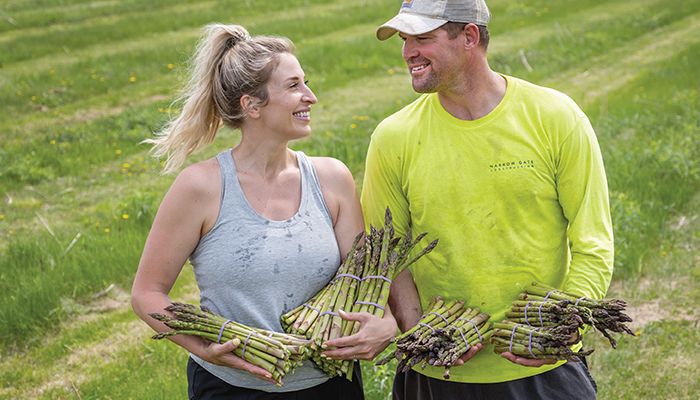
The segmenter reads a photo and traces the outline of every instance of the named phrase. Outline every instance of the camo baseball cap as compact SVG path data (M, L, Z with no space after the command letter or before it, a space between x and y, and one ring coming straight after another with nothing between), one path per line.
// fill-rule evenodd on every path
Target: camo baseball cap
M429 32L449 22L472 23L479 25L486 26L490 19L490 13L484 0L406 0L402 3L399 14L378 28L375 34L379 40L386 40L397 32L401 32L410 35L418 35Z

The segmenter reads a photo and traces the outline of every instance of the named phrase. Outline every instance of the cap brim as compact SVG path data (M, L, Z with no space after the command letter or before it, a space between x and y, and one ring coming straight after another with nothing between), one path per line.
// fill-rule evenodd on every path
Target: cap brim
M439 19L431 18L424 16L406 13L401 13L396 16L378 28L376 32L376 37L380 40L385 40L389 38L397 32L401 32L410 35L418 35L426 33L436 29L448 22L448 21Z

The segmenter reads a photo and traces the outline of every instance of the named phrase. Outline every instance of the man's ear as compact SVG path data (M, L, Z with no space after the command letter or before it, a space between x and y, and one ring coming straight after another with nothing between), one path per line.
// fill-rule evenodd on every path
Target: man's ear
M472 23L469 23L464 26L462 34L465 39L465 48L470 49L475 48L479 46L480 38L479 29L477 25Z
M260 118L260 101L258 98L245 94L240 98L240 105L245 114L247 118L256 119Z

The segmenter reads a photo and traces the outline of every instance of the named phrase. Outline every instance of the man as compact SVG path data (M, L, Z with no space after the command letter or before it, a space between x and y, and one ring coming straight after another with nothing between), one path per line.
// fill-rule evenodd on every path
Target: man
M493 321L502 320L510 304L524 288L534 280L591 298L603 298L609 285L613 266L613 242L606 179L598 143L587 117L571 99L562 93L492 71L487 60L489 10L483 0L405 0L398 15L377 29L377 37L383 41L397 32L403 41L403 56L410 72L414 90L424 95L380 123L373 134L367 156L362 201L367 224L381 225L385 207L391 207L397 232L425 232L441 241L435 250L394 280L390 304L402 331L417 323L422 309L434 295L458 299L491 315ZM583 363L520 358L510 353L495 354L491 345L473 347L462 359L463 364L452 368L449 382L442 378L443 369L429 366L395 376L394 399L595 399L595 385Z

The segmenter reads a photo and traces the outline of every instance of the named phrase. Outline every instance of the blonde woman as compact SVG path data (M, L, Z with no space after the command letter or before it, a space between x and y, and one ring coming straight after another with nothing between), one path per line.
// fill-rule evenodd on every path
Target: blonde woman
M155 156L167 156L166 172L176 171L192 151L212 141L221 125L241 129L241 141L232 149L226 149L214 158L191 165L181 172L162 201L146 243L132 289L132 304L136 313L158 332L168 329L147 314L162 311L171 301L167 295L188 258L191 262L200 291L201 303L226 318L257 327L281 331L279 316L307 300L332 278L355 235L363 229L362 213L351 173L340 161L330 158L308 156L288 148L288 142L310 135L311 110L317 99L306 83L304 73L293 52L293 45L287 38L252 36L240 25L209 25L195 55L192 75L185 92L182 112L153 140ZM176 336L171 339L191 353L188 365L189 398L197 399L363 399L363 394L358 367L352 382L339 377L329 379L309 361L286 378L284 387L275 387L269 373L235 356L233 343L218 344L189 336ZM346 358L371 358L384 348L398 328L393 316L388 312L383 319L362 315L346 316L363 321L361 330L343 351Z

